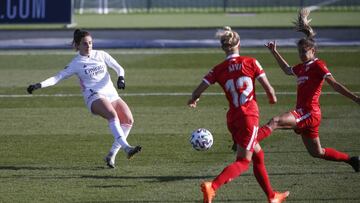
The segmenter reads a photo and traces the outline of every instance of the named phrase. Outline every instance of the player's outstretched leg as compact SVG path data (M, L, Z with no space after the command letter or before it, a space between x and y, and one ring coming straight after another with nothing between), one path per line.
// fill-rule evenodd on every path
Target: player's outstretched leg
M203 194L203 203L212 203L212 200L215 196L215 191L212 187L212 182L203 182L200 187L201 187L201 190Z
M360 156L353 156L355 157L351 157L349 161L346 163L349 163L355 171L355 172L359 172L360 170Z
M284 202L289 195L291 193L288 191L286 191L282 193L280 192L276 192L275 190L275 196L272 198L268 199L268 202L271 203L280 203Z

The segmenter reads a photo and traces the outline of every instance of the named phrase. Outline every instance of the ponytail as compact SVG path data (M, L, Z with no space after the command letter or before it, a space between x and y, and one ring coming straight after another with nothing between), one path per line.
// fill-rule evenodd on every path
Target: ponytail
M309 13L310 15L310 10L306 8L302 8L299 12L297 21L294 22L295 27L296 31L301 32L305 34L305 38L300 39L297 44L298 46L315 47L316 47L315 39L314 38L316 34L310 25L311 19L308 19Z
M222 47L222 48L225 52L229 52L234 50L235 48L239 46L240 42L240 37L237 32L233 31L232 31L231 27L227 26L226 26L222 29L217 31L215 36L220 40Z

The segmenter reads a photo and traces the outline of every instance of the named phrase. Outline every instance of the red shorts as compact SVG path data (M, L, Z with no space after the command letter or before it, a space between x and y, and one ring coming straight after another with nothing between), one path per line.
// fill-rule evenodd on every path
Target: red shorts
M228 119L227 125L230 132L235 143L247 150L253 152L254 148L254 147L257 143L257 138L256 140L258 129L258 125L259 121L258 117L254 116L243 116L230 122Z
M297 128L293 130L295 131L295 133L303 135L310 138L315 138L319 137L319 128L321 120L321 113L319 112L305 112L301 110L303 109L298 109L291 111L292 115L296 118L296 124Z

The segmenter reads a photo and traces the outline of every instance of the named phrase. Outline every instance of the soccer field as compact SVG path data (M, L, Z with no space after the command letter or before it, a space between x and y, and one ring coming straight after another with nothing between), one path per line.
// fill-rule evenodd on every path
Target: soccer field
M77 79L73 77L55 86L36 91L33 96L27 95L25 89L30 83L39 82L53 75L64 67L76 53L68 51L26 51L0 52L0 202L150 202L161 203L184 202L202 202L202 195L199 187L200 181L213 179L223 168L234 160L235 156L231 149L232 142L226 127L225 115L227 110L227 102L218 85L213 85L201 99L196 109L187 108L186 103L192 91L211 67L225 58L223 52L218 49L133 49L129 50L106 50L126 69L126 90L118 90L133 112L135 123L128 140L131 145L139 144L143 146L143 151L133 159L127 160L122 152L117 155L117 169L108 169L103 160L113 142L113 138L104 119L90 114L84 104ZM277 131L262 143L268 172L274 189L281 191L287 190L291 192L288 202L360 202L360 176L347 164L318 160L309 156L299 137L292 131ZM360 118L359 105L336 93L325 83L320 101L322 106L323 117L320 134L323 147L332 147L353 155L360 155L360 131L358 127ZM270 81L278 93L278 104L270 106L261 87L257 87L257 99L259 104L262 124L272 117L294 108L296 99L296 82L294 78L285 75L265 48L241 49L243 55L249 55L258 59L264 68ZM356 47L336 48L326 47L319 50L318 57L325 60L334 77L354 92L360 95L360 49ZM266 197L257 183L251 168L246 173L218 190L215 202L267 202ZM209 129L214 137L214 144L209 151L201 152L193 150L189 142L191 130L201 127ZM291 65L298 62L296 50L291 48L278 48ZM114 80L116 72L111 72Z

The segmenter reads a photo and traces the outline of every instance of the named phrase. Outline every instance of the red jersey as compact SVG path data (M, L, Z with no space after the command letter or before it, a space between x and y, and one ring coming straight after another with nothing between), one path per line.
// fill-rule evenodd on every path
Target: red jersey
M209 84L214 84L216 81L221 86L225 93L230 107L228 114L228 119L232 120L237 115L245 115L256 116L258 117L259 113L255 95L255 79L265 74L261 66L257 60L251 57L241 56L235 54L227 57L225 61L217 65L204 77L203 81Z
M299 64L292 68L292 72L297 76L297 100L296 109L302 109L307 112L312 111L320 112L320 108L319 99L321 92L322 87L325 77L331 74L327 68L325 63L319 59L315 58L315 59L306 63Z

